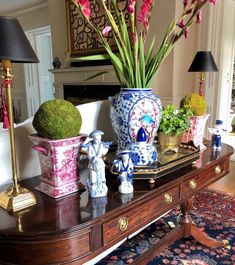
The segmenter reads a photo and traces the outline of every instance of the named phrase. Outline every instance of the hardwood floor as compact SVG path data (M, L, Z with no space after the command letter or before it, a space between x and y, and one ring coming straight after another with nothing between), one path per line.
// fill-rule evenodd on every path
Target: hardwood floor
M235 161L230 161L230 173L209 187L209 188L226 192L231 193L235 195Z

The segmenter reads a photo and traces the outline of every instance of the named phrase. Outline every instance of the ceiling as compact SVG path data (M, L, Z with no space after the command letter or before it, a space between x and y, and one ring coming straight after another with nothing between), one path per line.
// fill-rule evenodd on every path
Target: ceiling
M0 0L0 14L3 15L7 15L11 13L13 13L24 10L24 9L32 7L43 3L48 2L48 0Z

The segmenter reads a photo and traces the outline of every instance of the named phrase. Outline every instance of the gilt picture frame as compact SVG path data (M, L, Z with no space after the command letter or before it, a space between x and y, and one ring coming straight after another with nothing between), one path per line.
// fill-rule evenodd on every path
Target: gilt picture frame
M90 26L77 7L73 3L71 0L66 0L66 17L67 21L68 43L68 49L71 57L77 57L82 56L99 54L106 53L105 49L102 46L99 42L97 34ZM108 22L103 11L102 5L100 0L90 0L90 7L92 11L92 14L90 18L94 24L102 30L106 26L108 25ZM127 0L118 0L119 9L123 12L124 16L126 22L129 23L129 14L127 11ZM112 33L111 31L106 38L110 44L113 50L117 49ZM115 11L112 6L111 0L107 0L109 8L114 15Z

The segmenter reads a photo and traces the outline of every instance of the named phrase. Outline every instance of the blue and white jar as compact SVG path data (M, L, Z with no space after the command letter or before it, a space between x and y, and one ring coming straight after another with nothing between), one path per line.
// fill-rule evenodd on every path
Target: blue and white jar
M161 102L157 95L152 92L152 89L147 88L139 89L129 89L124 88L112 98L110 114L113 128L115 132L117 138L118 148L118 152L125 149L129 149L132 144L136 142L137 134L140 127L144 128L147 135L147 143L152 144L160 123L162 108Z
M130 157L132 161L135 166L148 166L152 164L153 162L157 161L158 156L156 148L151 144L147 144L146 140L147 140L146 134L143 128L140 128L137 135L136 143L132 144L132 145L130 148Z

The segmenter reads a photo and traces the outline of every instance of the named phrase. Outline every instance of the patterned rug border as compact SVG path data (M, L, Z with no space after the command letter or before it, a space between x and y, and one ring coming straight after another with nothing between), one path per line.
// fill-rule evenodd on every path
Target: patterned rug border
M198 243L191 237L187 239L180 239L170 245L152 260L148 265L161 265L165 264L174 265L235 265L235 214L232 218L232 223L228 224L220 218L213 218L213 209L211 212L211 216L208 215L207 207L205 210L200 210L198 215L193 215L194 209L191 213L195 222L199 224L202 224L206 231L212 238L216 238L221 240L228 239L229 243L230 249L224 248L209 248ZM171 213L167 214L162 218L148 227L133 238L124 242L123 244L98 263L100 265L124 265L131 264L150 247L163 237L162 236L170 231L169 225L169 221L176 222L179 209L175 208ZM230 193L213 189L207 188L200 191L200 193L210 193L211 199L215 198L218 194L218 203L226 205L226 208L222 206L222 209L228 209L230 215L235 213L234 207L235 199L235 195ZM198 204L204 200L203 196L196 199L195 207L198 209ZM220 200L220 196L224 196L224 200Z

